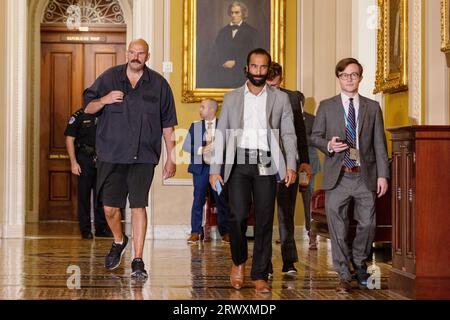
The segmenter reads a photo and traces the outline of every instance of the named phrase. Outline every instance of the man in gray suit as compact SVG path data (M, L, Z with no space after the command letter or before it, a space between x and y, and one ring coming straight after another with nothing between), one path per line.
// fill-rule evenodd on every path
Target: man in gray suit
M245 234L247 227L246 223L252 200L255 206L256 223L251 276L257 293L270 293L270 288L267 282L272 252L272 237L274 210L277 182L283 181L287 187L297 180L297 148L292 109L287 94L265 84L271 59L270 55L266 50L259 48L248 53L246 70L248 81L241 87L225 95L221 114L216 132L214 146L215 154L210 167L210 183L215 191L226 182L229 194L231 251L233 263L231 270L230 281L234 288L240 289L244 282L245 264L248 257L247 240ZM224 178L220 176L224 149L225 151L225 163ZM282 148L286 151L284 157Z
M325 207L331 240L333 264L341 280L337 288L338 293L347 293L351 288L351 275L349 269L350 261L354 266L359 288L366 288L368 276L365 262L369 255L375 232L375 198L383 196L387 192L389 174L388 159L382 112L378 103L358 94L358 90L363 74L363 67L356 59L347 58L340 61L336 66L335 73L341 88L341 94L320 103L316 116L311 139L312 143L325 154L323 187L326 191L325 198ZM358 224L351 254L346 241L348 228L347 208L352 197L355 204L354 217Z

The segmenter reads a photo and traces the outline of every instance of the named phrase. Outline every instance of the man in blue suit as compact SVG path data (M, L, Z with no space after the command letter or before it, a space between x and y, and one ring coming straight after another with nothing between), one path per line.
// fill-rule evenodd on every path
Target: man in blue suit
M220 195L215 191L210 189L209 180L209 173L215 129L217 125L217 120L216 115L218 104L214 99L206 99L201 102L199 112L202 120L192 123L187 136L183 145L183 150L191 154L190 164L187 171L193 175L194 197L191 214L191 234L187 241L188 243L193 244L198 243L201 237L202 231L202 226L203 208L208 190L213 194L215 200L218 216L218 226L223 242L229 243L229 235L228 220L229 212L225 187Z

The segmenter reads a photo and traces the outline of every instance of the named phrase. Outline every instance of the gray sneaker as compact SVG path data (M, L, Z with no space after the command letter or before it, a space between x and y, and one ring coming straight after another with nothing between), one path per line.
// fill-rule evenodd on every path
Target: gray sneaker
M128 243L128 238L124 233L123 238L123 242L122 244L118 244L114 242L113 243L109 253L106 255L105 260L105 268L109 270L111 270L115 269L120 265L122 256Z

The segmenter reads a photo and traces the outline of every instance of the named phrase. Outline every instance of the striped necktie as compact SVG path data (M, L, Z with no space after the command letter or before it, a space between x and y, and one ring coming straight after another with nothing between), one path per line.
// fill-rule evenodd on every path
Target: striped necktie
M352 168L357 166L356 161L351 159L350 158L350 148L352 148L356 148L356 129L355 110L353 102L353 98L349 98L349 105L347 118L346 125L346 140L349 147L345 152L344 162L344 166L348 168Z
M214 138L212 132L212 121L207 121L206 136L206 145L208 145L212 143ZM210 164L211 162L211 153L206 153L204 154L203 155L203 160L206 164Z

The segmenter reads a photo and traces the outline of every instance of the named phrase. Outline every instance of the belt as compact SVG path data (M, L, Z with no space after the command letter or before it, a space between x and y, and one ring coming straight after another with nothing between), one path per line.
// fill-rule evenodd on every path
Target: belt
M85 154L89 156L95 156L95 147L92 147L88 145L80 145L78 149L79 151L84 153Z
M362 167L358 166L352 168L348 168L344 166L343 166L341 170L341 172L350 173L357 173L361 172L361 168Z
M253 158L255 158L262 155L265 155L269 157L271 156L271 152L269 151L262 150L256 149L248 149L238 148L238 149L237 153L242 152L247 156Z

